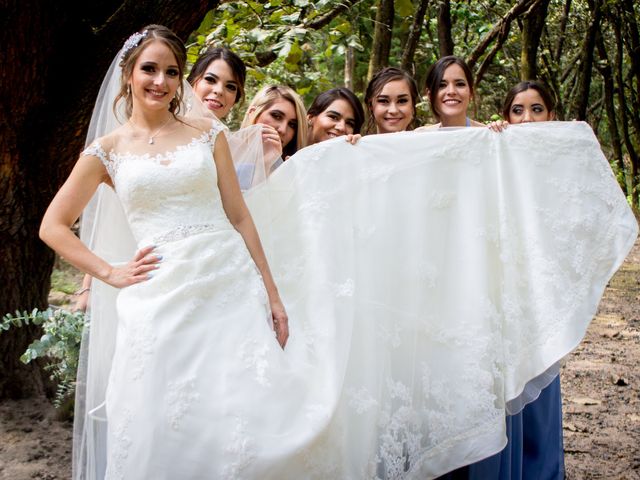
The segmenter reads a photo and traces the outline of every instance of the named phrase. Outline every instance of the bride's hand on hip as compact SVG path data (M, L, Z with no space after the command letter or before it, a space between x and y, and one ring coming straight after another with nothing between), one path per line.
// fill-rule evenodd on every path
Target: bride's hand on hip
M152 277L152 272L159 268L159 263L163 257L151 253L155 248L155 246L148 246L139 250L131 261L122 267L113 267L104 281L110 285L117 288L122 288L148 280Z
M270 306L272 314L274 329L278 343L279 343L284 350L289 335L288 322L288 317L282 302L279 300L270 302Z

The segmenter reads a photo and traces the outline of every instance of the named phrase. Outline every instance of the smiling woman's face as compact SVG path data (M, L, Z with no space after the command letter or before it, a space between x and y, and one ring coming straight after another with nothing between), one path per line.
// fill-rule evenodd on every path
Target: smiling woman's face
M353 108L345 99L336 99L323 111L316 116L310 117L309 121L311 125L310 136L310 143L313 144L339 136L354 133L355 123Z
M446 124L448 120L464 118L467 114L468 107L471 99L471 89L467 80L463 69L458 65L454 63L447 67L438 88L435 105L436 110L443 124Z
M239 88L239 84L230 67L224 59L216 59L209 64L201 78L194 85L194 92L203 102L206 107L219 119L225 118L235 104Z
M374 119L377 129L377 133L387 133L403 131L407 129L413 119L414 111L409 86L405 80L400 79L391 81L385 84L379 93L372 99L371 106L371 113Z

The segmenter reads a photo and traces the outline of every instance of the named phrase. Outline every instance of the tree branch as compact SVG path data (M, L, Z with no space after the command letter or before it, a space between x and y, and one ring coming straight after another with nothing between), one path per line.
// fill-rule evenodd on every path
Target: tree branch
M502 38L502 44L507 37L510 29L511 22L516 18L524 13L531 7L539 2L541 0L519 0L517 4L508 11L501 20L480 42L467 58L467 63L472 69L489 46L496 38Z
M406 45L403 51L401 63L401 67L406 70L411 70L411 65L412 65L416 49L420 38L426 12L430 0L421 0L417 8L410 30Z
M343 0L343 2L337 4L334 9L308 22L303 23L303 27L316 30L321 28L329 24L334 18L343 13L356 4L358 0Z

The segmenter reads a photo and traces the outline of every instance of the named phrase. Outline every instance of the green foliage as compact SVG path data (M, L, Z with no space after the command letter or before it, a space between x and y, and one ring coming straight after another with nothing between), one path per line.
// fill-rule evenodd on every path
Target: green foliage
M83 312L71 312L66 310L50 308L42 311L34 308L31 312L23 311L5 315L0 323L0 334L12 328L17 328L27 325L40 325L44 331L40 339L34 340L20 358L23 363L28 363L38 358L46 358L49 362L45 368L50 374L52 379L56 381L58 386L54 401L54 405L59 408L65 401L73 396L78 365L81 339L83 330L87 322Z

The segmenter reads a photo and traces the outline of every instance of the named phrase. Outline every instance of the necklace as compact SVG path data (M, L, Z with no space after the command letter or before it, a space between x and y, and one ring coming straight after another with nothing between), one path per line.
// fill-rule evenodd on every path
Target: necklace
M148 144L152 145L153 143L154 145L154 139L160 132L165 126L167 126L172 118L172 115L170 115L166 122L159 128L153 133L149 135ZM141 127L137 126L135 122L130 118L129 117L129 122L135 127L139 129L141 129Z

